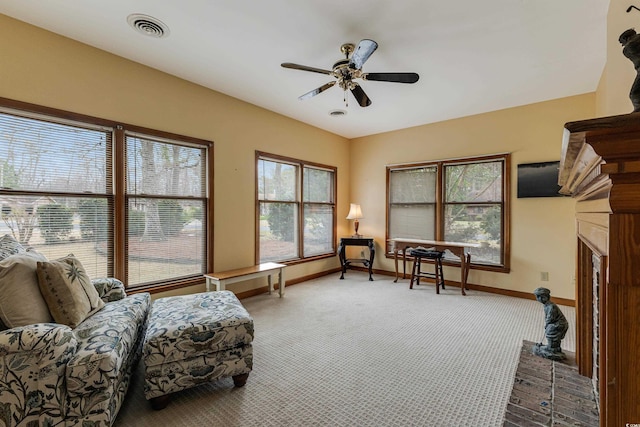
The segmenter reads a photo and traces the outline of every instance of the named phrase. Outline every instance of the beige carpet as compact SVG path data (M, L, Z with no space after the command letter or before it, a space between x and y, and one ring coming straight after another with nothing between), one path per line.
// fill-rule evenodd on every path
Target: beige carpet
M231 378L178 393L165 410L153 411L143 396L140 366L114 426L212 426L216 427L273 426L500 426L510 394L523 340L538 342L544 338L543 306L539 302L473 291L463 298L457 288L448 288L436 296L434 286L424 284L409 291L407 279L394 284L391 277L377 275L374 282L369 282L365 273L350 270L342 281L337 274L289 287L283 299L265 294L241 301L255 320L254 368L244 388L234 388ZM570 323L570 329L562 347L575 352L575 313L573 308L561 306Z

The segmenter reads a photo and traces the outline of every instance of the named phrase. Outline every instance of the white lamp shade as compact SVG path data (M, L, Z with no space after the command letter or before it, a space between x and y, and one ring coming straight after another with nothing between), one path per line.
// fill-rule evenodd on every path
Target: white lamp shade
M346 219L362 219L363 217L360 205L358 204L351 203L350 206L350 210Z

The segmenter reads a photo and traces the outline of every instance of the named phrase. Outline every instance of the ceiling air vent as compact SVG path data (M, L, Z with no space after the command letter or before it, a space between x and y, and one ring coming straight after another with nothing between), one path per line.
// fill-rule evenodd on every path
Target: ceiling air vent
M127 21L132 28L138 32L147 36L158 38L163 38L168 36L170 32L168 26L161 21L148 15L140 14L132 14L127 17Z

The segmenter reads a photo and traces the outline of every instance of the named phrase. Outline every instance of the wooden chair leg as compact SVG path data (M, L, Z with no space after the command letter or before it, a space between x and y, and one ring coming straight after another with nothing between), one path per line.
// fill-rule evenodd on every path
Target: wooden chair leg
M416 259L418 258L414 258L411 275L410 284L410 289L413 289L413 284L415 276L416 264Z
M445 290L445 283L443 271L442 258L438 259L438 265L440 273L440 282L443 290L444 288Z

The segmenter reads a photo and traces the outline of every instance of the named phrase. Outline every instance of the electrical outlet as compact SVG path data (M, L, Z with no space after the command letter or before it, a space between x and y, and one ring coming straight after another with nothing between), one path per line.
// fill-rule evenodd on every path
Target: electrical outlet
M547 272L540 272L540 280L543 281L549 281L549 273Z

